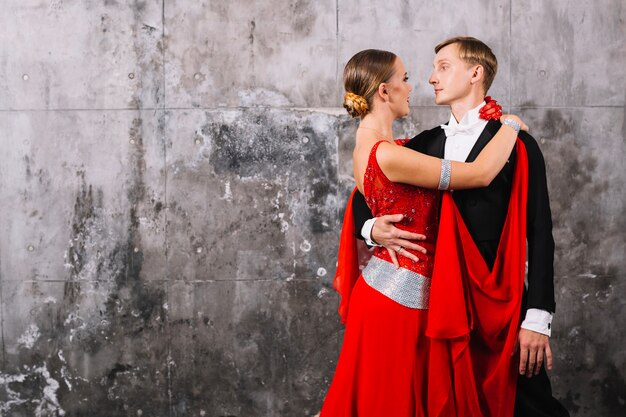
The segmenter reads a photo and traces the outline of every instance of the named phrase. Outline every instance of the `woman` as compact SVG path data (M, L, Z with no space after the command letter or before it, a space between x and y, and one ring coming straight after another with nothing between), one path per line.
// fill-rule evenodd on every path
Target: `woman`
M321 417L360 416L428 416L428 375L439 370L429 368L430 340L426 335L430 286L439 218L439 190L483 187L489 184L505 164L514 146L519 128L526 125L515 115L506 115L501 118L503 126L473 163L450 162L422 154L403 147L404 141L393 141L392 121L408 114L411 88L403 61L390 52L377 50L364 50L353 56L345 67L343 80L346 92L344 106L350 115L360 118L353 155L355 181L375 216L402 213L405 217L398 227L427 235L421 244L428 251L424 253L401 248L418 257L420 261L415 262L404 256L399 259L399 268L394 267L388 251L377 247L372 258L354 285L344 274L354 275L355 270L347 271L341 265L344 254L340 253L338 273L334 283L342 297L340 313L346 325L344 341L333 380L321 411ZM441 415L457 415L453 407L444 407ZM344 225L341 244L351 232Z

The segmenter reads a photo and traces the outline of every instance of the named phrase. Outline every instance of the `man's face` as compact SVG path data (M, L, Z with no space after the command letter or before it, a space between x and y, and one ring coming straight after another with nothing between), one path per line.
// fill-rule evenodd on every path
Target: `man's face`
M451 44L439 50L435 57L433 64L433 70L429 79L429 83L434 87L436 105L451 105L456 101L460 100L466 97L470 94L472 85L470 81L474 72L474 67L461 60L459 56L458 44Z

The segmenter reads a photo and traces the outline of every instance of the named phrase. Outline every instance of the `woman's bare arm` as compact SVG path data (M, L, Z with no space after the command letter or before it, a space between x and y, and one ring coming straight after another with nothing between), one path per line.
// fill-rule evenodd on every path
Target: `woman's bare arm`
M488 186L503 167L511 153L517 137L517 131L509 126L503 125L494 137L484 148L475 161L468 163L452 161L450 187L452 189L478 188ZM377 151L377 161L382 170L391 181L415 185L432 189L438 189L440 180L442 160L403 147L390 144L381 144ZM517 116L506 115L501 118L512 119L525 128L524 124Z

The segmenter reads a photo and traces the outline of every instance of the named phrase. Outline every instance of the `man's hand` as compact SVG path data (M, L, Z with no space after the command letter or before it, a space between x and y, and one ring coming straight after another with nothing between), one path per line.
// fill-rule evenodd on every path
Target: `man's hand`
M518 339L520 355L519 373L529 378L534 375L538 375L545 358L546 365L547 369L552 370L552 353L550 347L548 336L529 330L520 328Z
M418 257L405 249L411 249L426 253L426 249L412 241L421 241L427 238L423 235L406 231L396 228L394 224L401 221L405 217L401 214L395 215L385 215L377 218L372 229L371 236L373 240L387 249L396 268L399 268L399 263L397 259L398 255L406 257L414 261L419 261Z

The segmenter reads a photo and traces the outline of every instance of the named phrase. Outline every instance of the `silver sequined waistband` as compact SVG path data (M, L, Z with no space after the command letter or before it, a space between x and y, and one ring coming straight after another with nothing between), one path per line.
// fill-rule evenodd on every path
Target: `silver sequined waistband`
M410 270L403 268L395 269L395 266L391 263L374 256L370 260L362 272L363 277L368 285L400 304L407 307L415 309L428 309L430 288L430 278Z

